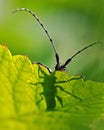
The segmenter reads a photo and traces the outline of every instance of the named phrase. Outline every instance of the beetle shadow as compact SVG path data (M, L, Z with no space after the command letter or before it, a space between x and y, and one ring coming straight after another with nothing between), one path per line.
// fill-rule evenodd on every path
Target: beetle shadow
M46 103L47 109L47 111L54 110L55 110L56 104L56 98L62 107L63 107L63 101L62 97L61 97L57 94L57 90L59 89L67 94L68 94L77 99L80 101L82 101L82 99L77 96L66 90L61 86L60 85L56 85L56 83L60 83L58 84L63 83L61 84L68 82L81 78L83 77L77 77L79 78L75 77L77 78L72 78L66 81L62 81L56 82L57 78L55 76L54 77L52 73L49 75L48 75L42 70L40 66L39 66L38 70L38 74L40 79L43 79L43 81L40 81L36 83L30 83L35 86L41 85L42 89L43 87L43 92L39 93L41 97L42 98L38 101L37 102L38 105L44 98ZM45 76L41 76L41 74L43 75Z

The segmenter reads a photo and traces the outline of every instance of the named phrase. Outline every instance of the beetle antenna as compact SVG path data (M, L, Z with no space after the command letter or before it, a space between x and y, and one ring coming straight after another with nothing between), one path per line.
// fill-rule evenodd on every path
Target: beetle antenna
M72 56L72 57L67 60L66 60L65 64L60 67L65 68L67 64L68 65L71 61L71 60L77 56L79 54L85 50L97 44L100 44L104 42L95 42L93 43L88 45L78 51L73 55Z
M41 26L42 28L45 32L49 39L54 51L56 59L57 64L59 64L59 56L56 50L56 48L52 39L49 33L43 24L40 20L34 13L34 11L33 13L30 9L24 8L20 8L15 10L11 13L13 13L21 11L26 11L32 15L37 21Z

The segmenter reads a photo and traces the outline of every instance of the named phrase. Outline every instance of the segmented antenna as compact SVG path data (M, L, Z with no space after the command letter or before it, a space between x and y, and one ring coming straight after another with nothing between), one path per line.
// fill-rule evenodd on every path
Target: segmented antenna
M66 61L64 65L60 66L62 70L63 67L65 70L66 65L68 65L72 60L74 58L79 54L85 50L97 44L100 44L104 42L95 42L93 43L88 45L83 48L75 53L76 54L72 55L72 57L67 60Z
M40 20L34 13L34 11L33 13L30 9L24 8L20 8L15 10L11 13L13 13L21 11L26 11L32 15L37 21L41 26L45 32L49 39L54 51L56 59L57 64L59 64L59 56L56 50L56 48L52 39L49 33L43 24Z
M73 58L74 58L79 54L85 50L97 44L100 44L104 42L95 42L87 46L86 46L80 50L78 51L73 55L72 56L71 58L67 59L65 63L62 65L60 65L59 61L59 59L60 61L59 56L57 52L53 41L50 35L49 34L49 33L38 17L30 10L26 8L18 8L20 9L16 9L16 10L11 13L13 13L21 11L26 11L32 15L37 21L41 26L42 28L45 32L49 39L54 51L56 59L56 63L57 63L55 67L55 70L60 70L61 71L65 70L66 66L70 63Z

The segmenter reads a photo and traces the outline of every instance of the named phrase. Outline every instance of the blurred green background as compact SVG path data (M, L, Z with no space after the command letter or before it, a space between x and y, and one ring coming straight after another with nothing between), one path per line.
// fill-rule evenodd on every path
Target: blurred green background
M46 27L54 41L58 52L60 56L61 63L64 63L66 59L70 57L77 51L87 45L96 41L104 41L104 0L50 0L43 0L45 1L39 0L0 0L0 43L2 44L6 43L8 47L11 51L13 55L16 54L21 54L26 55L33 61L37 61L42 63L48 66L54 71L55 61L54 53L48 39L46 35L43 31L40 26L31 15L26 12L19 12L14 14L10 13L15 9L23 7L31 9L39 17ZM104 82L104 45L98 45L89 49L82 53L73 60L67 67L67 71L69 75L75 75L79 74L84 76L87 79Z

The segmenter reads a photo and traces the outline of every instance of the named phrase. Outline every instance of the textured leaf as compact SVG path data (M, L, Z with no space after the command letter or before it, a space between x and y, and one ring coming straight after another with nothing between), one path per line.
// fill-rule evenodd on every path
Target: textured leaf
M12 57L12 56L8 49L4 46L0 46L0 111L2 114L0 115L0 119L1 117L5 118L4 117L16 116L19 114L23 114L36 111L38 110L36 106L34 101L34 97L35 93L31 87L30 87L28 82L29 80L32 76L32 65L28 58L25 56L18 55Z
M100 83L92 81L87 80L82 77L78 76L69 76L64 72L59 71L51 73L43 66L38 64L32 64L28 57L20 55L12 56L10 52L6 46L0 45L0 130L32 130L36 129L45 130L84 130L102 130L104 126L104 122L103 118L104 114L104 83Z

